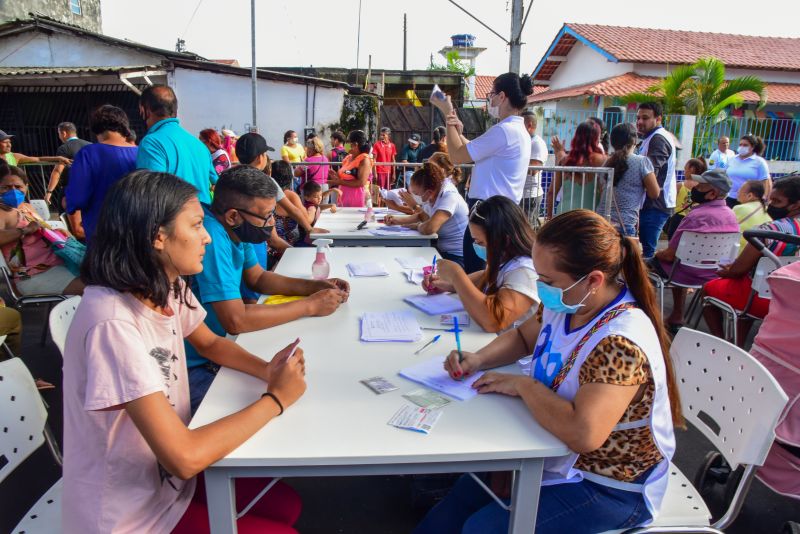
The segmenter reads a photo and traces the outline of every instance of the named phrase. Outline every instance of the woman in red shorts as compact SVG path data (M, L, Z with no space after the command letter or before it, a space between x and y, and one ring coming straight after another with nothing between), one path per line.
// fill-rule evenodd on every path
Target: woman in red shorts
M762 255L749 243L732 264L721 268L718 272L719 278L705 284L703 291L705 295L722 300L738 310L742 310L746 305L750 295L752 281L751 274ZM800 176L793 176L777 180L771 193L767 211L774 221L760 226L759 229L779 232L792 235L800 235ZM704 317L712 334L723 337L722 314L721 309L708 305L704 310ZM777 240L767 240L764 245L777 256L793 256L797 254L800 247ZM750 315L762 318L767 314L770 300L755 296L749 310ZM740 320L737 325L737 338L740 345L744 344L753 321Z

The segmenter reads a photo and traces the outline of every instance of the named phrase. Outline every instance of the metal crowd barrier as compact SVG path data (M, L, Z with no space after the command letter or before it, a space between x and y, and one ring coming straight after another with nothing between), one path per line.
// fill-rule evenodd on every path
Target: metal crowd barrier
M613 168L603 167L530 166L520 205L532 225L538 226L543 219L549 219L553 214L546 211L549 196L555 194L559 198L554 200L555 212L558 213L558 205L580 207L596 211L608 219L612 216L613 184ZM373 162L375 166L391 167L390 180L394 178L394 183L389 183L390 187L407 187L411 174L423 164L419 163L383 163ZM292 163L293 168L303 168L300 183L305 182L312 173L315 177L319 171L315 166L338 168L342 164L335 162L320 162L318 163ZM562 184L570 181L581 185L580 192L576 194L576 188L570 187L566 197L552 192L556 173L560 173ZM456 166L463 171L458 189L465 197L475 164L460 164ZM377 173L373 171L372 183L377 184Z
M547 212L548 198L553 195L552 188L556 173L561 173L562 183L569 180L584 185L580 189L580 196L576 197L575 188L571 188L566 197L562 193L561 198L552 200L557 212L559 204L585 208L596 211L608 219L612 217L613 181L613 169L605 167L592 167L530 166L520 205L529 221L535 227L553 215ZM29 178L29 199L43 199L54 163L37 163L22 166ZM422 163L375 163L375 165L391 167L390 177L394 179L393 187L407 187L410 176ZM465 197L475 164L461 164L456 166L462 170L461 182L456 186ZM308 177L310 168L317 166L326 166L336 170L342 163L332 162L308 163L292 163L293 168L303 168L302 182ZM60 187L55 192L51 201L51 207L60 207L62 191ZM377 177L377 173L373 172L373 185Z

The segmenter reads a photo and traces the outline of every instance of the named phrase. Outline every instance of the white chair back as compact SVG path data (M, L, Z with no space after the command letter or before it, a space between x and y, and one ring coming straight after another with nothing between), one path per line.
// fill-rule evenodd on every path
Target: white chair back
M42 199L33 199L29 201L29 202L36 212L39 217L46 221L48 221L50 217L50 211L46 201Z
M739 241L741 236L738 232L728 233L702 233L690 231L686 231L681 236L675 256L680 259L681 265L702 269L717 269L721 260L729 259L733 248Z
M670 352L673 360L680 393L684 416L709 439L735 470L741 464L759 466L763 464L775 437L774 429L788 398L776 379L755 359L745 351L721 339L708 334L683 327L674 338Z
M3 400L0 415L0 457L7 462L0 461L0 483L24 460L44 443L44 430L47 417L47 413L32 376L22 360L18 358L12 358L0 363L0 396Z
M766 257L761 257L757 265L753 277L751 287L761 298L770 299L772 298L771 290L767 281L767 277L778 268L773 259ZM787 265L796 261L800 260L800 257L779 257L780 267Z
M68 234L70 234L68 227L63 221L59 220L54 220L52 221L47 221L47 224L54 230L60 230L64 231Z
M49 321L51 337L63 356L67 333L81 300L81 296L75 296L57 304L50 313Z

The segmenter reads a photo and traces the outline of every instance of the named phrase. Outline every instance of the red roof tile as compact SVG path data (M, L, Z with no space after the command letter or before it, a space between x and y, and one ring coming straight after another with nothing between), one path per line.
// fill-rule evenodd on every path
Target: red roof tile
M582 96L623 96L632 92L642 92L657 83L660 79L656 77L641 76L634 73L627 73L622 75L575 86L560 89L537 92L528 99L529 104ZM768 103L775 104L800 104L800 84L789 84L767 83L766 87ZM744 94L746 102L758 102L758 97L753 93L747 92Z
M493 83L496 77L494 76L476 75L475 92L475 97L477 100L486 99L493 87ZM548 86L535 84L534 87L534 95L535 95L547 90Z
M668 64L672 65L693 63L703 57L717 57L729 68L740 68L770 70L800 71L800 38L750 36L718 33L655 29L569 23L564 28L579 35L622 62ZM566 56L577 41L573 35L564 32L550 54L556 56ZM544 59L536 79L548 80L560 63Z

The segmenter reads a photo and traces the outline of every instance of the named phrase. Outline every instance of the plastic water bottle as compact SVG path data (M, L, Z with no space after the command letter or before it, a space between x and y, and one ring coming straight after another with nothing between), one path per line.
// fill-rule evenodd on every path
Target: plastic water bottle
M318 280L328 279L330 272L330 266L327 259L327 254L329 250L329 245L333 243L333 240L329 239L318 239L312 242L317 246L316 257L312 265L312 278Z
M366 210L364 220L367 222L374 222L375 218L372 201L371 196L366 200Z

